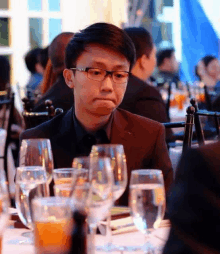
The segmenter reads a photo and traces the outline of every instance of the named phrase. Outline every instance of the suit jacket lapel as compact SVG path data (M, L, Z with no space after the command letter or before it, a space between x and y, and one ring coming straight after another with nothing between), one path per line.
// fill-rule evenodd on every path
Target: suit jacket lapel
M61 122L61 124L58 131L56 135L51 138L51 143L53 148L54 156L54 161L55 167L59 168L60 167L71 167L72 165L72 161L74 157L76 149L74 140L76 140L75 137L75 131L73 121L73 108L71 108L64 116Z

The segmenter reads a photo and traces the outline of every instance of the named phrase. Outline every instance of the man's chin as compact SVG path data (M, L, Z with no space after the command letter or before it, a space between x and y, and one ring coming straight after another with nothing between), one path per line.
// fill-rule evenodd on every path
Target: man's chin
M115 109L115 107L100 107L95 110L93 112L94 115L101 116L110 115Z

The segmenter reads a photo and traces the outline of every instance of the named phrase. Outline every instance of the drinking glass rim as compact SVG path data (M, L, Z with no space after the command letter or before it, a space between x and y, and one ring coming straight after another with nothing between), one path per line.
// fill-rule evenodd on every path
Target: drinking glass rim
M44 169L46 172L46 168L42 166L20 166L15 169L17 170L23 170L23 171L27 170L32 171L36 171L40 169Z
M86 168L56 168L58 169L53 169L53 172L51 173L73 173L73 174L77 171L83 170L88 171L88 169Z
M107 147L113 147L111 148L119 147L123 147L123 145L121 144L99 144L91 146L94 147L104 147L102 148Z
M69 202L70 200L70 198L68 197L61 197L55 196L51 196L49 197L38 197L33 199L32 202L32 207L35 204L41 206L49 206L47 207L56 206L70 206Z
M142 175L149 175L158 174L162 174L162 170L158 169L134 169L136 170L132 170L131 173L131 174Z

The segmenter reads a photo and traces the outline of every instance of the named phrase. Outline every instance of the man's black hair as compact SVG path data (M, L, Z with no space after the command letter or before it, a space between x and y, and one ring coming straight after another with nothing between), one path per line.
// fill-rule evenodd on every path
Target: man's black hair
M130 63L130 70L133 65L135 61L135 48L133 43L129 36L121 29L114 25L106 23L95 23L75 34L69 43L66 49L65 63L67 68L71 68L76 67L76 63L81 54L85 51L87 46L91 44L97 44L106 47L111 50L115 51L122 54Z
M132 40L134 44L136 51L136 59L142 58L140 57L145 54L148 58L150 55L154 45L153 40L151 35L145 28L141 27L128 27L130 28L125 28L124 30L129 36Z
M0 90L2 91L6 90L6 86L8 82L9 84L10 78L10 67L9 60L4 56L0 56Z
M169 48L171 49L165 49L158 51L157 56L157 65L158 67L162 65L163 63L165 58L171 58L172 54L175 52L174 48Z
M215 56L211 55L207 55L201 59L203 62L206 68L208 66L210 62L217 59Z
M31 50L26 54L25 59L25 61L27 68L32 74L36 73L35 65L39 62L38 59L39 55L41 51L41 49L40 48L36 48Z

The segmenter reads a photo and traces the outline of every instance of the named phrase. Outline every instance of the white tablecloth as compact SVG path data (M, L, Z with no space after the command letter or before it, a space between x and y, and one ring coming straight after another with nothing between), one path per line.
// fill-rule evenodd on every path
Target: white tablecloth
M16 253L17 254L34 254L34 246L32 245L20 245L19 242L20 241L27 239L21 235L22 233L27 232L30 230L22 229L16 229L8 228L5 232L3 236L3 249L2 254ZM144 237L141 233L137 231L138 232L126 233L113 236L113 243L122 246L142 246L144 242ZM164 246L165 243L167 239L169 233L169 229L168 227L166 228L160 228L156 230L153 232L151 237L150 238L150 242L155 246ZM107 243L106 241L106 237L101 235L97 235L96 238L96 245L102 246L103 245ZM144 253L141 251L137 251L134 253ZM121 252L111 252L114 253L123 253ZM102 252L96 252L102 254ZM123 252L124 254L128 252Z

